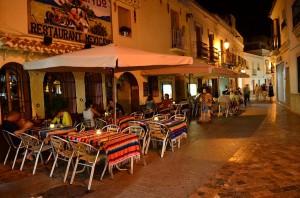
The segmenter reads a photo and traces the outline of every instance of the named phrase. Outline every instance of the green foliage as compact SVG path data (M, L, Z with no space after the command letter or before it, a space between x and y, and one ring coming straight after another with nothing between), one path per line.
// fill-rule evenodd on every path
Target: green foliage
M97 23L96 21L95 25L90 28L90 32L93 34L106 37L108 35L107 32L105 25L104 27L101 23Z

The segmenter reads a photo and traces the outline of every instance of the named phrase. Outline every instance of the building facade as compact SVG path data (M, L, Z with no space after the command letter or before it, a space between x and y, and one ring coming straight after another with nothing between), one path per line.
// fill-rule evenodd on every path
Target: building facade
M276 71L277 93L276 97L278 102L284 105L292 110L293 112L300 113L300 83L299 85L300 79L300 11L300 0L275 0L271 10L269 16L273 21L272 42L273 46L272 47L271 55L274 60L273 64L274 64Z
M95 71L81 72L35 71L23 71L23 62L35 60L96 46L106 45L110 43L142 50L154 52L189 56L193 56L195 61L203 63L213 67L219 67L229 71L233 69L240 70L246 65L245 59L241 56L244 46L242 37L235 28L235 20L233 16L220 17L205 10L193 1L189 0L143 0L133 1L123 0L101 1L82 1L30 0L1 0L0 5L3 9L0 13L0 35L1 115L1 120L12 110L19 110L25 118L39 117L44 118L53 115L54 109L65 105L69 112L73 114L81 113L85 108L85 100L92 100L96 105L97 109L104 109L107 103L107 99L112 97L112 76ZM118 93L118 101L125 107L125 111L130 112L139 110L149 94L153 95L155 101L160 102L163 95L167 93L175 100L181 100L186 98L189 92L195 94L198 87L205 83L212 86L216 97L225 85L237 86L237 76L216 73L212 76L207 75L167 75L147 76L141 75L141 70L132 72L116 73ZM224 48L225 40L230 43L229 49Z

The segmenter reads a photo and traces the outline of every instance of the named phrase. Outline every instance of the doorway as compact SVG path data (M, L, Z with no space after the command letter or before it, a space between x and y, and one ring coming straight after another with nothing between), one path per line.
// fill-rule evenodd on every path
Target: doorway
M284 80L285 78L284 63L283 63L276 65L277 85L277 100L280 102L285 103L285 80Z
M119 78L117 84L117 91L118 103L120 103L127 114L140 110L139 99L139 88L138 83L135 77L132 73L128 72L124 72Z

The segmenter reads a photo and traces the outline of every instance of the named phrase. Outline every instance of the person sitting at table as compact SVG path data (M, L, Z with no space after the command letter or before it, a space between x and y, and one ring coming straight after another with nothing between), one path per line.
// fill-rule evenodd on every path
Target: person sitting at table
M70 115L67 111L63 110L59 110L61 111L58 111L55 117L51 122L53 124L61 124L65 126L72 126L72 120Z
M160 109L162 109L171 108L172 102L173 101L169 99L169 94L165 94L164 98L161 105L160 104Z
M85 104L86 108L83 112L83 116L84 120L90 120L91 126L91 127L95 127L95 123L94 116L96 115L100 117L101 115L97 110L93 108L93 104L91 100L87 100Z
M20 133L22 133L27 132L25 131L33 126L33 123L29 121L25 121L24 119L21 119L21 117L20 113L16 111L11 111L13 112L10 112L6 120L3 120L2 125L2 129L12 133L16 136L18 137ZM12 140L15 145L17 146L20 144L21 140L12 136ZM33 160L32 153L28 153L26 157L27 159L32 161Z
M145 105L145 106L149 111L150 114L153 114L155 112L156 108L156 104L154 100L153 99L152 95L149 95L146 100Z
M109 102L108 106L106 108L106 112L111 113L113 111L114 105L113 106L114 102L113 104L113 99L110 99ZM116 103L116 108L120 111L122 115L125 115L125 112L122 106L122 105L117 102Z

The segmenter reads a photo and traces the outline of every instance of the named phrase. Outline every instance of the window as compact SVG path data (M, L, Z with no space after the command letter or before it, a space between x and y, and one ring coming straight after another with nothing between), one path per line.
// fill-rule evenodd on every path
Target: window
M65 109L66 110L70 113L77 113L76 94L75 80L73 74L70 72L53 73L49 72L45 74L44 81L44 91L45 111L45 115L46 117L50 117L52 118L56 112L57 111L61 109Z
M120 7L118 7L118 17L119 27L119 31L120 35L124 36L131 37L131 14L130 10Z
M157 97L159 96L158 83L158 77L156 76L148 76L148 80L149 94L153 96L153 97Z
M293 27L296 27L298 23L299 25L300 21L300 0L295 0L295 1L292 7L293 19Z
M162 91L163 97L165 94L169 94L169 97L170 99L173 98L172 91L172 84L164 84L166 83L162 84Z
M298 74L298 93L300 93L300 56L298 57L297 58L297 65L298 67L297 66Z
M21 113L22 118L28 119L32 119L31 99L30 94L30 88L29 77L28 72L23 70L23 66L17 63L6 63L0 70L0 96L1 114L5 117L9 112L13 111L17 111Z
M102 81L102 77L100 73L86 73L85 76L85 85L86 101L90 99L93 103L96 109L101 110L104 108L103 105L103 98Z
M190 84L190 88L189 88L191 96L196 96L197 94L197 84Z

